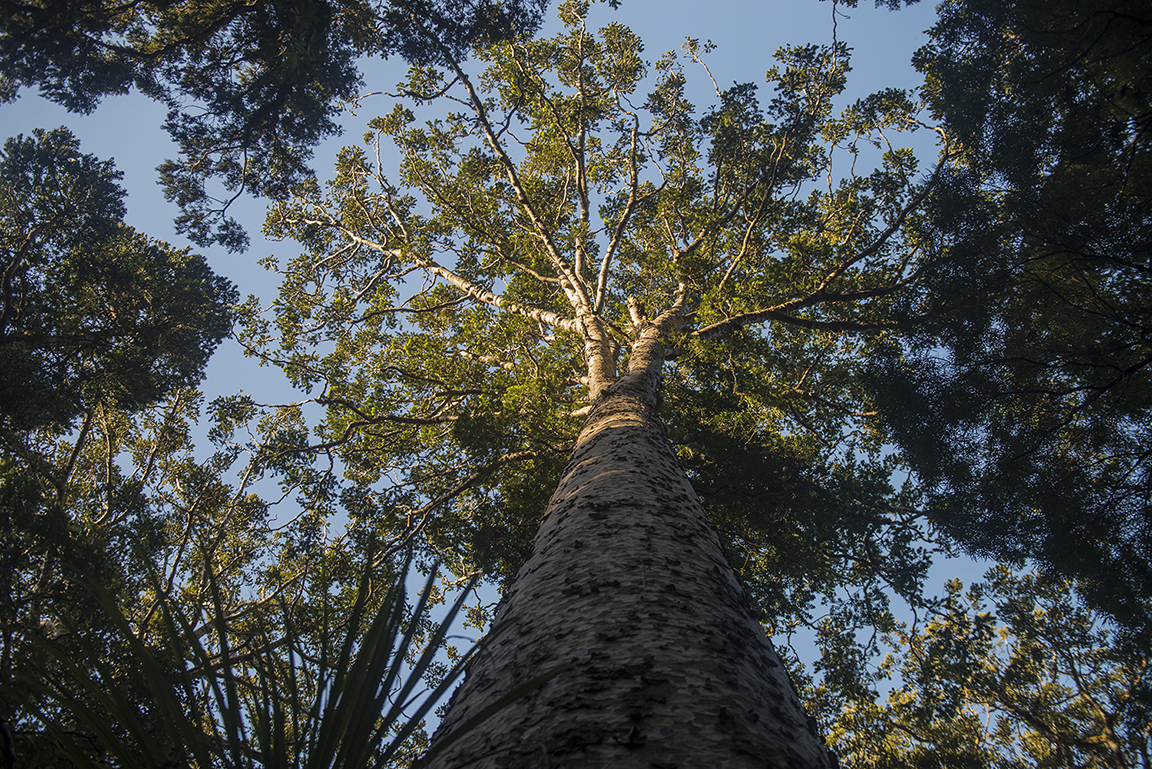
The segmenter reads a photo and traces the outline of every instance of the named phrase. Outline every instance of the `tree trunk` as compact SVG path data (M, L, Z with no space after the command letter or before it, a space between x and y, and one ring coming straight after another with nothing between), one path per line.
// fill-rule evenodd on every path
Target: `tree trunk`
M448 733L513 688L566 664L572 666L489 719L433 761L435 769L645 767L697 769L717 767L826 767L834 764L803 711L789 679L721 549L719 539L675 457L656 412L656 366L636 366L636 351L630 373L606 389L593 406L533 543L534 550L509 587L494 620L490 641L482 648L452 699L436 738Z

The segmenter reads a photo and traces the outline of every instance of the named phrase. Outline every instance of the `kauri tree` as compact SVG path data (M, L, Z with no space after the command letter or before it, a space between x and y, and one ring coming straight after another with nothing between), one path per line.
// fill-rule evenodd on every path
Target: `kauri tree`
M269 318L246 308L245 343L284 370L326 410L318 438L299 436L298 452L325 452L351 483L339 499L350 519L349 536L416 544L460 573L513 574L484 646L448 710L443 729L462 724L516 686L553 671L554 677L437 758L436 766L558 766L575 761L636 765L827 765L830 761L760 623L803 614L835 587L889 585L913 595L926 563L911 491L893 489L873 408L856 374L860 360L893 326L890 304L912 282L935 246L921 209L939 171L921 174L912 153L890 143L898 132L920 127L907 94L885 90L832 114L849 68L843 46L783 48L767 77L773 92L764 105L751 83L715 91L716 106L699 116L685 94L684 65L700 64L706 45L645 64L639 39L619 24L588 33L585 3L565 3L558 38L495 45L481 52L486 71L472 75L443 47L444 68L415 67L396 95L415 104L371 121L365 147L346 147L327 186L308 181L268 215L267 233L301 242L306 252L291 261L267 260L284 278ZM884 608L882 590L860 590L875 599L844 607L840 620L864 624ZM384 148L390 139L402 155L395 177ZM747 573L757 605L749 601L731 564ZM692 483L703 491L717 531Z

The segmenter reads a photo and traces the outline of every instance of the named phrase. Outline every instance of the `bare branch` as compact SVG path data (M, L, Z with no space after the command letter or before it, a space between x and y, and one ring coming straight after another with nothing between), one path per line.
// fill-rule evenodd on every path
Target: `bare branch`
M639 174L637 153L639 130L639 116L633 111L624 109L617 96L617 103L621 111L633 117L633 125L630 132L629 167L629 199L616 225L600 265L595 292L594 312L598 314L602 311L605 300L609 269L633 214L639 206L665 189L666 178L659 187L642 196L638 195L639 185Z
M486 289L474 284L431 259L409 252L409 256L426 271L437 276L475 300L509 312L533 319L551 326L571 331L579 331L579 325L577 320L559 316L552 312L511 301ZM363 237L341 226L340 229L346 237L374 250L398 256L402 253L400 249L392 249Z
M771 193L775 189L780 162L783 157L784 150L787 145L787 139L784 139L774 153L772 175L767 184L762 198L756 212L748 221L739 251L732 259L716 290L718 294L722 291L727 282L739 264L747 253L753 231L762 220L772 199Z

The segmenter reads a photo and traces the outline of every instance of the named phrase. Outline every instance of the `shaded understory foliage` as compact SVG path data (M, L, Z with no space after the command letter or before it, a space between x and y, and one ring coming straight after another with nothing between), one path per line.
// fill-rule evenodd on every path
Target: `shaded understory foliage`
M1137 630L1152 623L1152 464L1152 364L1152 187L1152 92L1147 75L1152 48L1152 15L1139 2L966 2L945 2L930 44L917 54L916 64L926 75L925 97L962 152L942 180L933 206L946 256L929 264L919 289L906 295L902 310L918 322L875 361L885 420L927 489L930 517L976 556L1019 563L1027 559L1080 582L1092 603Z
M21 756L21 766L59 766L64 760L77 767L159 767L192 765L221 768L410 766L420 753L432 757L422 738L423 719L455 682L469 655L460 656L431 689L424 689L423 678L436 663L436 656L468 592L464 590L438 623L429 616L436 573L430 574L414 606L405 603L406 562L391 583L381 584L366 570L353 590L351 606L329 592L335 585L322 577L311 579L307 589L279 595L274 605L250 613L240 622L229 615L213 575L207 577L212 606L195 612L154 581L155 617L151 631L133 624L122 612L115 597L95 585L87 585L109 627L107 632L33 640L31 646L46 663L21 664L8 691L22 709L11 721L6 738Z

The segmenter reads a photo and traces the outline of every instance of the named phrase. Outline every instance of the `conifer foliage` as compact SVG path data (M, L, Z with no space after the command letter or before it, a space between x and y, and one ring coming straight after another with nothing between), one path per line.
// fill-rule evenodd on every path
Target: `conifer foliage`
M876 358L886 419L929 492L932 518L975 555L1018 563L1027 559L1082 583L1092 602L1134 629L1152 625L1152 475L1147 435L1152 434L1152 301L1148 278L1152 263L1152 146L1149 142L1152 98L1147 71L1152 49L1152 18L1143 2L946 2L929 44L917 54L928 102L962 149L934 204L943 257L932 262L917 294L908 293L904 312L920 319L886 356Z

